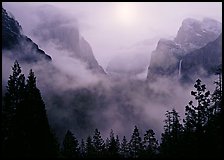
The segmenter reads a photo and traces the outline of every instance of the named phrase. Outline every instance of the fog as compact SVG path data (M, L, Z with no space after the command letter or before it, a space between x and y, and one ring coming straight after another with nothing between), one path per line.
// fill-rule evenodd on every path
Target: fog
M120 139L125 135L129 140L135 124L137 125L140 131L142 137L147 129L153 129L156 134L156 138L160 141L163 130L165 116L165 112L174 108L178 111L181 117L181 123L183 119L185 107L191 99L192 101L194 97L190 95L190 91L194 90L193 85L183 87L182 85L170 78L160 78L156 82L148 84L141 80L129 80L125 79L117 81L110 80L104 77L100 77L93 74L89 70L85 69L81 63L71 63L77 68L81 68L86 71L84 77L80 76L75 72L70 72L70 69L61 70L59 65L57 63L49 64L45 62L38 62L40 63L28 65L25 63L20 63L23 72L27 78L28 71L31 67L33 69L37 78L37 83L38 87L41 91L46 107L49 121L52 127L59 139L61 141L67 129L70 129L78 139L85 138L89 135L93 135L94 128L98 128L104 138L108 137L111 129L113 129L115 133L119 135ZM3 56L3 71L8 71L13 62L13 61ZM203 81L211 92L214 90L213 81L217 78L214 77ZM4 87L9 73L3 73ZM70 63L69 60L63 61L65 63Z
M28 64L23 62L19 62L26 77L29 69L32 68L37 76L37 84L41 91L46 105L48 117L51 124L60 140L61 140L68 128L80 139L92 134L94 129L98 128L101 132L104 138L109 135L110 129L114 130L115 134L119 134L120 140L125 134L129 140L135 124L139 127L142 137L147 129L151 128L155 131L157 139L160 139L163 128L166 111L174 108L179 112L182 120L184 117L184 109L188 102L194 98L189 93L193 89L193 85L183 86L178 82L178 76L173 79L169 78L159 78L155 83L146 83L144 79L110 78L104 75L93 72L85 62L77 57L79 53L87 53L81 46L86 44L89 52L90 50L86 41L90 44L92 51L98 62L105 70L110 60L119 56L123 58L139 55L145 58L144 66L147 71L147 65L150 61L151 52L154 48L161 37L167 37L171 38L175 36L181 24L183 18L191 16L199 19L206 16L214 18L221 21L221 3L134 3L138 14L134 16L136 18L132 25L128 24L122 25L114 13L115 8L118 7L119 3L40 3L3 3L3 7L8 11L12 13L22 26L25 34L32 38L39 46L43 50L52 57L52 62L48 63L42 61L32 64ZM3 55L3 86L5 86L12 66L14 61ZM205 82L209 89L214 89L213 82L215 78L205 79ZM5 50L1 52L14 52ZM140 63L144 63L140 59Z

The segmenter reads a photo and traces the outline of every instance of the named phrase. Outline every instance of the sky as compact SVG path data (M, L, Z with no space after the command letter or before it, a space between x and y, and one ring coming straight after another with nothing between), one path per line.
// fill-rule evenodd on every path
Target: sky
M166 38L170 39L174 38L184 18L191 17L200 20L205 17L210 17L222 22L222 2L144 2L3 2L3 7L8 11L12 13L22 26L25 34L35 39L32 34L32 31L35 26L35 14L38 14L36 8L45 5L52 5L56 7L66 14L68 17L76 19L78 24L79 30L82 36L90 43L95 57L100 65L105 69L110 60L115 56L121 54L129 54L130 49L127 49L146 40L150 40L154 41L153 49L146 45L143 49L145 55L149 55L154 48L159 38Z

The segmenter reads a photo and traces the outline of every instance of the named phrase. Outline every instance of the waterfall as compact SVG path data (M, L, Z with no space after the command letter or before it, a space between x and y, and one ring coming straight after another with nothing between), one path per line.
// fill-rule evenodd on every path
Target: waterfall
M182 58L179 63L179 68L178 73L179 79L181 75L181 70Z

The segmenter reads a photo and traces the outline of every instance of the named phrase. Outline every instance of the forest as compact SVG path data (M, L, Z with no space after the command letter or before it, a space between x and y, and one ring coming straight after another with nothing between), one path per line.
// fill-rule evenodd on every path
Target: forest
M21 158L25 157L30 158L63 158L86 159L96 159L100 158L111 159L154 159L177 158L219 158L223 157L223 126L222 119L223 115L222 96L222 71L221 66L216 70L217 79L214 83L215 90L211 93L199 78L194 85L194 89L190 94L195 98L185 106L185 117L182 123L178 112L174 109L170 110L165 113L166 118L164 121L164 130L162 134L161 143L156 139L154 131L150 128L146 129L144 136L141 138L138 126L133 126L133 133L130 133L131 137L130 140L126 137L120 137L114 133L112 128L109 136L105 139L102 138L100 131L96 128L93 133L86 138L79 141L72 132L68 128L61 145L53 129L49 124L45 104L41 95L41 91L37 87L35 74L31 68L27 80L17 60L12 67L12 74L9 76L6 93L2 97L2 125L1 130L2 134L1 141L1 158Z

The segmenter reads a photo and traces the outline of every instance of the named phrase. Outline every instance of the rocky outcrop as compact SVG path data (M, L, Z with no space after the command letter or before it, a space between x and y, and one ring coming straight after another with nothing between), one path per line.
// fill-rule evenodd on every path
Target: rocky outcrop
M184 81L190 80L195 76L209 76L214 74L217 68L221 63L222 65L222 33L216 40L207 44L206 46L196 50L190 53L183 57L181 72L181 80Z
M210 69L206 68L206 64L207 66L216 65L218 61L214 62L220 58L220 53L214 54L210 53L209 47L207 47L207 44L214 41L216 44L217 39L221 33L221 23L215 20L207 18L203 19L203 21L199 21L191 18L188 18L183 21L181 26L174 40L170 40L160 39L155 50L152 53L150 64L148 71L147 80L152 81L156 80L159 77L163 76L176 77L180 78L180 72L179 68L182 67L184 72L189 75L195 73L198 67L193 64L194 63L200 66L201 62L195 62L200 61L201 57L208 56L207 59L212 56L214 60L210 61L208 65L205 63L208 61L204 61L204 64L199 68L205 68L206 72L211 73ZM220 47L216 45L212 45L213 50L220 50ZM201 48L203 53L199 54L194 54L196 50L200 49ZM193 65L189 68L184 65ZM192 69L194 72L189 71ZM190 61L192 61L192 64L190 64ZM216 48L214 47L219 47L218 49ZM187 77L186 74L184 77ZM187 57L191 57L190 59ZM182 78L183 79L183 75Z
M29 38L23 34L22 28L18 22L11 16L7 13L5 9L2 8L2 50L9 50L12 52L1 52L6 56L8 56L14 59L15 59L29 63L40 61L42 60L47 61L51 61L51 57L38 47L39 46L35 43ZM7 55L4 54L8 53L7 54Z
M189 52L194 50L203 47L208 43L215 40L221 33L222 27L221 23L213 19L207 18L205 18L201 21L195 19L189 18L188 18L183 21L181 26L174 41L177 43L181 45L181 47L186 51L184 52Z

